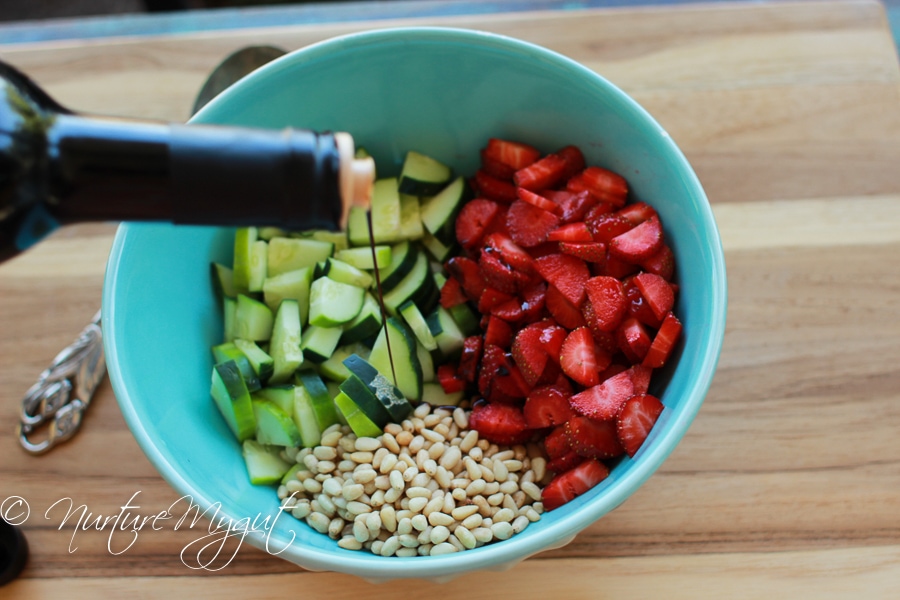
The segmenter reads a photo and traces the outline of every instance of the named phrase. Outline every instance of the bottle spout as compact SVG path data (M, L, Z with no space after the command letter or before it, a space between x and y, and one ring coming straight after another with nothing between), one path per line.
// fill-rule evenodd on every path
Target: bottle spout
M346 229L350 210L354 205L368 209L371 203L371 198L375 177L375 163L371 157L359 158L355 157L355 144L351 135L344 132L339 132L334 135L340 159L340 168L339 179L342 208L340 227Z

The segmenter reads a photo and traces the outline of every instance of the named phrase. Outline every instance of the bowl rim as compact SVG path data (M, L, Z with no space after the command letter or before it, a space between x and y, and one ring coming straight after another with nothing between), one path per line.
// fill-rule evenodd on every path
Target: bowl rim
M436 557L384 558L367 553L343 552L338 562L330 555L294 543L283 557L307 569L349 573L373 580L416 577L432 579L455 576L467 571L513 564L540 552L566 544L579 532L621 504L651 476L674 450L696 416L712 383L724 341L727 301L727 288L724 255L719 233L709 201L695 172L680 149L657 121L632 98L597 72L557 52L530 42L482 30L456 27L402 26L378 28L331 37L295 50L252 73L211 101L189 121L211 124L220 106L226 106L232 96L294 64L297 60L314 61L337 50L344 51L403 37L404 41L444 42L461 43L514 52L550 63L586 78L629 110L635 112L644 125L653 127L697 200L705 230L709 233L713 277L710 320L706 325L709 335L709 343L695 369L692 384L665 432L642 452L642 457L598 499L556 519L550 528L526 537L515 536L501 544L493 544L488 554L475 550ZM109 374L114 391L126 422L145 454L164 479L179 493L188 494L204 508L215 503L182 477L164 457L139 419L129 391L125 386L115 335L104 336ZM107 266L103 295L103 318L110 330L115 330L118 314L112 301L119 279L117 268L134 227L123 223L115 235ZM250 543L264 550L262 536L248 536Z

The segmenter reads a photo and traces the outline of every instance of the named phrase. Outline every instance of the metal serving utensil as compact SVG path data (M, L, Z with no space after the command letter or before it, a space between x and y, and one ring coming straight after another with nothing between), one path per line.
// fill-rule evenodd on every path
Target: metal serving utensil
M94 393L106 374L106 365L102 342L101 314L99 310L75 341L60 352L40 375L37 381L26 393L23 399L17 431L20 444L28 453L38 455L71 438L80 428L84 414L89 406ZM193 115L221 92L251 72L286 53L283 49L270 46L249 46L236 51L224 59L211 73L198 94L192 110Z

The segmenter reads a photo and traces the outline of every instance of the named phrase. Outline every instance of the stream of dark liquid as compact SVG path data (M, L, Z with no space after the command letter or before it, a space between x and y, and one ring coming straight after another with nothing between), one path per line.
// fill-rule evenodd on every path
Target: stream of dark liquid
M378 297L383 319L383 325L393 380L394 384L396 385L397 380L391 347L389 331L386 329L388 316L383 299L383 293L380 278L380 270L377 264L375 248L375 243L371 217L371 211L367 211L366 213L370 244L372 256Z

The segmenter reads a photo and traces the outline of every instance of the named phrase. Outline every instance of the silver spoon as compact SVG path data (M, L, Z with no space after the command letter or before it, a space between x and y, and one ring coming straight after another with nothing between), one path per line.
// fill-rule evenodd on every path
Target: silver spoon
M27 452L37 455L45 453L57 444L69 439L77 432L94 393L106 373L106 365L103 352L99 310L90 323L73 343L61 351L41 374L35 384L27 391L22 403L17 433L21 445ZM273 46L257 45L239 49L227 57L212 71L198 94L192 109L193 115L220 93L251 72L285 54L284 50ZM42 439L36 442L32 439L37 431L47 429Z

